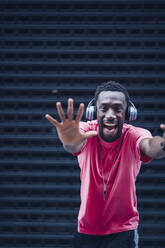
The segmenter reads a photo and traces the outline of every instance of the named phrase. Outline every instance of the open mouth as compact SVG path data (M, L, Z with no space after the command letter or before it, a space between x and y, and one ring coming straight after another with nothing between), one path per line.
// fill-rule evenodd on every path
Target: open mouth
M112 130L117 128L117 125L106 123L107 124L103 124L103 127L109 130Z

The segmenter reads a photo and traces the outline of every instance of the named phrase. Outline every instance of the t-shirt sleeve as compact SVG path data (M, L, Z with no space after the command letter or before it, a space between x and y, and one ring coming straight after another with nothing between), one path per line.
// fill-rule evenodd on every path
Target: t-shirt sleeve
M131 133L133 137L132 143L133 141L132 147L134 147L135 151L135 153L136 159L142 161L143 163L147 163L151 161L152 159L152 158L147 156L147 155L141 153L139 145L141 141L142 140L146 138L152 138L152 136L151 132L146 129L140 128L136 128L132 130L131 129Z

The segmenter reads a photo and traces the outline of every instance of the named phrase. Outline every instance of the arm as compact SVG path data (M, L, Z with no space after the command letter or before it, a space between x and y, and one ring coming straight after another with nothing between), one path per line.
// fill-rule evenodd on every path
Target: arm
M80 122L83 114L84 108L84 104L82 103L80 104L75 120L73 118L73 114L74 110L73 105L73 99L68 99L68 101L67 118L64 112L60 102L57 102L56 105L59 116L61 120L61 122L59 122L51 116L47 114L45 116L49 122L50 122L56 127L59 138L62 142L63 146L67 151L71 153L75 153L79 152L82 148L87 138L89 138L97 135L97 131L91 131L84 133L80 130L79 125Z
M151 158L156 159L164 158L165 156L165 125L162 124L160 127L164 132L162 137L158 136L156 136L152 138L146 138L142 140L141 139L140 145L139 143L141 153L146 155Z

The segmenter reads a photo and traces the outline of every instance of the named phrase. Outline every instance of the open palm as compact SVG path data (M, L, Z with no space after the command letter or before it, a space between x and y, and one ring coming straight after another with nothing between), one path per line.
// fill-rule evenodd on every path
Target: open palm
M73 107L73 99L68 99L67 118L64 112L60 102L57 102L56 105L57 109L61 122L59 122L51 116L48 114L45 115L46 118L56 127L58 135L60 139L64 146L70 145L75 146L73 145L78 145L84 142L86 139L97 135L97 132L95 131L89 131L85 133L82 132L79 127L79 124L82 118L84 110L84 105L82 102L80 105L75 119L73 119L74 108Z

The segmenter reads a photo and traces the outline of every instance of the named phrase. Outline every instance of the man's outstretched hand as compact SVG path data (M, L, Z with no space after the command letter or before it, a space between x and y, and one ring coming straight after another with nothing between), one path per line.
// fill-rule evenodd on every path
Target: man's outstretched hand
M58 135L60 139L64 146L78 146L82 144L83 145L86 139L97 135L97 132L95 131L89 131L84 133L80 130L79 125L80 122L82 118L84 110L84 104L82 103L80 104L75 120L73 118L74 109L73 104L73 99L69 98L68 100L67 117L66 116L60 102L58 102L57 101L56 106L61 122L59 122L51 116L48 114L45 115L46 119L50 122L56 127Z

